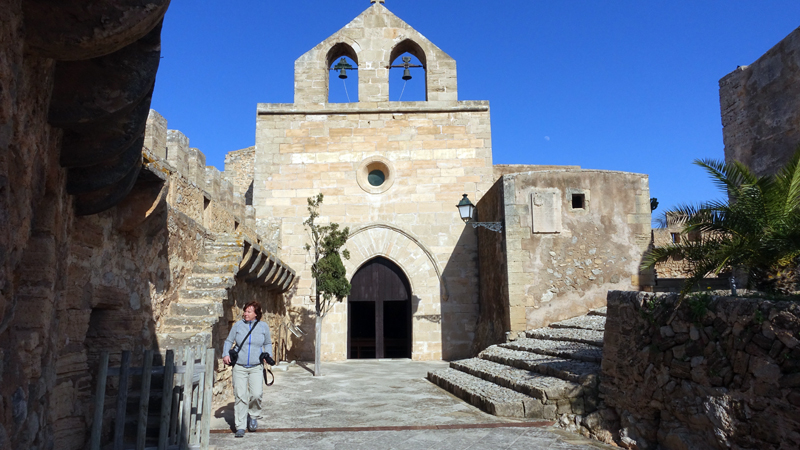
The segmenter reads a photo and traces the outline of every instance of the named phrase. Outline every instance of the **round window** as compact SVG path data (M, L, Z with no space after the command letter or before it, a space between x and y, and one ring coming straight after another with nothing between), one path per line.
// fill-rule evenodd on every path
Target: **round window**
M380 186L384 183L385 179L385 175L383 171L379 170L371 170L368 175L368 181L370 185L376 187Z
M373 194L379 194L384 192L391 188L394 182L394 176L392 165L389 160L380 156L372 156L363 160L356 171L356 176L358 184L364 191Z

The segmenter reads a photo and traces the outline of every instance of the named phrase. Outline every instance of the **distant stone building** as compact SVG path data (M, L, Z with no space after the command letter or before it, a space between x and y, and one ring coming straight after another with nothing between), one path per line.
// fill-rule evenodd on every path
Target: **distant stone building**
M741 161L759 175L774 173L788 161L800 144L800 29L799 27L750 65L739 67L719 81L719 93L726 161Z
M647 175L584 170L577 167L493 166L489 102L458 100L456 61L377 2L351 22L295 61L295 101L291 104L258 104L253 199L257 220L280 220L283 258L298 271L299 281L288 312L311 337L313 324L309 317L313 292L309 255L302 249L308 238L302 222L307 217L306 198L321 192L325 196L322 218L350 227L350 260L345 262L355 292L347 301L336 305L324 324L322 356L329 360L362 357L410 357L414 359L449 359L467 356L476 349L550 322L577 315L604 304L606 290L637 288L652 281L639 276L638 266L650 236L649 189ZM426 101L389 102L389 71L405 53L417 57L425 71ZM345 55L358 67L358 103L328 103L330 69ZM502 222L501 234L463 224L455 207L464 193L478 205L479 219ZM310 358L313 341L298 341L298 357ZM384 276L403 287L394 293L382 292Z

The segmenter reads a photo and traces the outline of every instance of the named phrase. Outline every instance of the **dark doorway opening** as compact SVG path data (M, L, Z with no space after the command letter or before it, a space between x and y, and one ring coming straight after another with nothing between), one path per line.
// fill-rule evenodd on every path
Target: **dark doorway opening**
M378 358L411 358L411 292L408 280L401 268L387 258L377 257L367 263L358 270L351 280L352 287L348 302L348 358L353 359Z

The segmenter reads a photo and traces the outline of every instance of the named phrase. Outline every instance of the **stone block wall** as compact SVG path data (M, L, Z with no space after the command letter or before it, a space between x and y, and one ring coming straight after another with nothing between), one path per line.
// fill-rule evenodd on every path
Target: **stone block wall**
M726 161L740 161L749 167L757 174L762 175L774 173L789 160L800 143L800 28L798 28L749 66L742 65L720 80L720 101Z
M648 293L612 291L608 295L608 309L600 390L607 406L614 408L621 419L621 443L629 448L704 449L752 448L800 448L800 312L800 305L794 302L709 296L705 295L686 298L675 314L677 295L656 295Z
M259 218L281 218L282 226L283 257L300 275L297 294L291 303L297 317L306 317L312 293L309 256L303 248L309 238L302 223L308 215L307 198L322 192L324 196L321 219L350 227L352 237L347 246L353 256L346 264L349 279L363 263L376 256L385 256L399 265L410 279L414 306L412 358L418 359L452 358L470 353L477 319L477 245L475 231L464 226L455 206L465 192L476 202L491 185L491 136L488 103L471 101L444 108L427 102L326 104L323 110L310 110L287 104L259 104L256 141L255 206ZM325 321L323 359L345 359L347 354L347 304L341 304ZM387 177L384 183L376 188L366 180L372 168L381 168ZM309 341L301 358L310 358L314 343ZM304 323L309 336L313 335L313 321Z
M58 164L62 132L46 123L54 74L55 60L26 55L22 2L2 0L0 4L0 134L0 261L0 444L5 448L25 448L44 447L54 442L53 423L49 415L55 400L52 392L56 375L57 307L63 300L69 234L73 207L65 191L66 173Z
M506 256L507 243L505 237L505 230L499 233L479 226L477 230L478 238L478 256L480 279L479 292L480 314L473 346L473 355L478 353L491 345L503 342L515 336L506 335L511 329L510 322L508 274L508 262ZM505 223L503 196L503 183L495 183L477 203L476 208L477 221Z
M669 278L673 279L680 278L687 278L690 274L690 268L684 260L677 260L673 258L658 262L655 267L655 271L657 278ZM653 236L653 245L656 247L661 247L669 245L673 243L673 238L679 241L690 237L682 233L683 226L672 225L666 228L657 228L652 230Z
M255 170L255 146L227 153L225 159L225 168L224 173L234 185L234 191L245 198L245 205L252 205L253 195L253 177Z
M503 199L505 225L504 235L508 265L507 272L510 332L518 333L582 314L605 304L607 290L647 287L652 283L652 275L639 273L642 256L650 244L650 218L648 175L609 171L577 169L535 171L505 175L496 182L503 187L496 190L494 195Z

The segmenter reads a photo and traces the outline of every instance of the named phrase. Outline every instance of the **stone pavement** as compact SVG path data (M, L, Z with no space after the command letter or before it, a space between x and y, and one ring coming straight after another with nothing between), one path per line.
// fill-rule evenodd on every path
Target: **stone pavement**
M428 371L447 367L447 362L419 362L407 360L352 360L341 362L323 362L323 377L311 376L312 366L291 365L287 371L275 371L275 385L265 388L263 418L259 422L260 430L237 440L232 434L233 403L216 409L212 422L211 445L217 448L254 449L282 448L287 449L386 449L429 449L506 448L584 450L610 447L552 427L550 422L531 421L496 417L485 413L446 392L425 379Z

